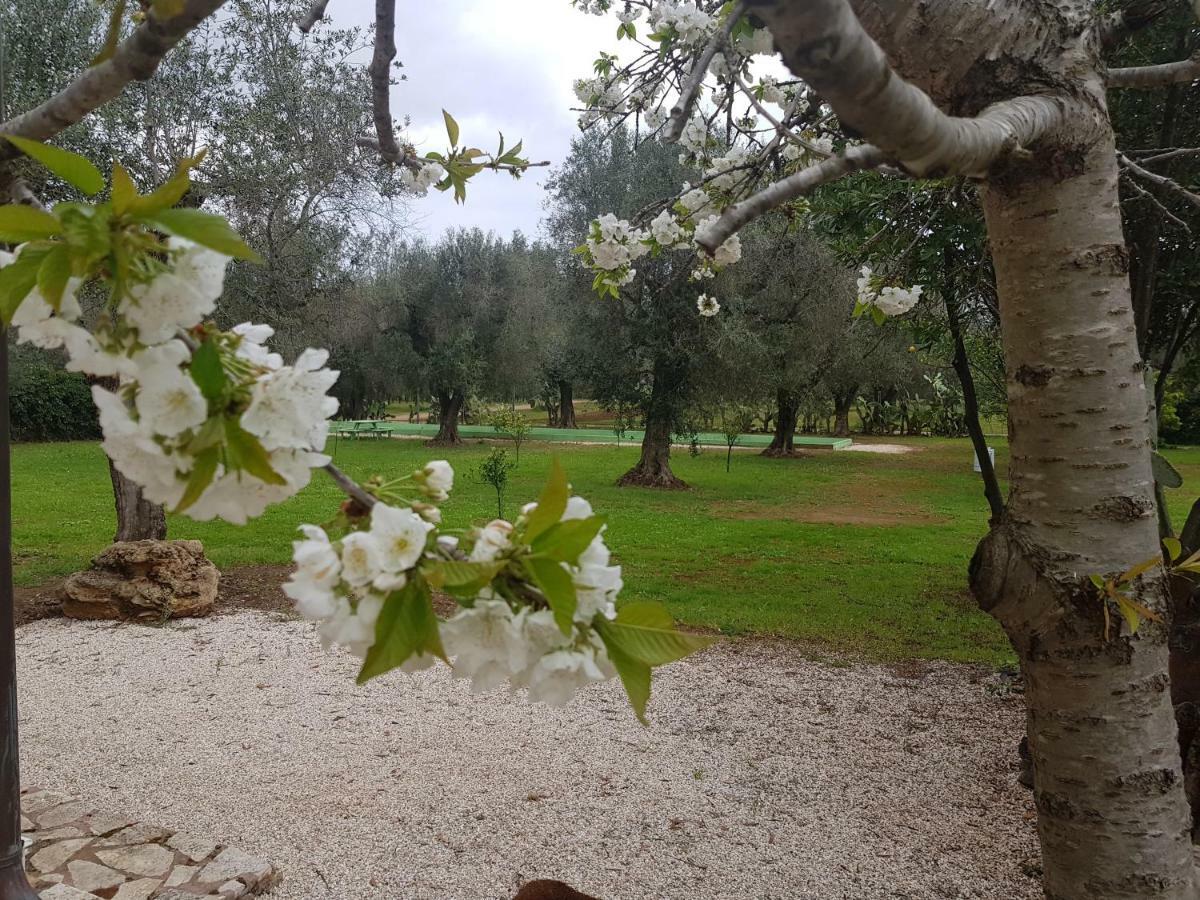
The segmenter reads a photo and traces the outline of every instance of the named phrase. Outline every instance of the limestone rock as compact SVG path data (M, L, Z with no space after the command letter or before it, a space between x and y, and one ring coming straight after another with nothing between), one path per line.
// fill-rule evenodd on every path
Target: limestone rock
M169 617L206 615L216 601L220 571L204 556L202 543L195 541L165 541L143 540L115 543L95 557L89 570L72 575L64 585L65 597L62 611L68 616L81 619L161 620Z

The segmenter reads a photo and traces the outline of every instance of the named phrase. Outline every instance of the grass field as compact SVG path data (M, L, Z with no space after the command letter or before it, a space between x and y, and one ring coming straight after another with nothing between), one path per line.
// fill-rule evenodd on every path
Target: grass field
M610 518L608 541L625 570L625 598L662 598L681 621L730 633L769 633L826 643L831 650L857 652L882 659L931 658L998 663L1011 658L1004 637L992 620L975 609L966 589L966 565L988 518L967 441L914 439L918 452L901 455L822 451L798 460L770 460L740 452L727 475L722 451L675 455L675 472L693 486L692 491L667 493L614 487L615 479L637 459L635 447L526 445L506 505L506 514L536 496L553 454L560 457L576 489ZM17 582L29 586L79 569L109 542L115 524L104 456L96 444L20 445L14 449L14 537ZM202 539L210 556L220 567L288 562L295 524L327 521L340 499L336 490L319 472L309 489L244 528L172 518L171 537ZM341 441L336 462L355 477L410 471L431 457L431 451L415 440ZM463 527L495 515L494 493L473 479L472 469L487 452L487 445L475 444L435 455L448 457L458 473L456 489L444 512L448 527ZM1200 448L1168 452L1192 487L1200 483ZM1188 494L1172 493L1175 517L1185 514ZM1000 442L996 461L1003 471L1008 455Z

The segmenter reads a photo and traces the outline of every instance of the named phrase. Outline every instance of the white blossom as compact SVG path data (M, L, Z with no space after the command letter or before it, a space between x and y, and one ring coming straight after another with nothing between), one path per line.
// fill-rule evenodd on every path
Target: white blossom
M139 340L145 344L159 343L173 337L179 329L195 326L214 310L223 288L225 272L229 257L181 238L171 237L167 241L168 269L147 282L132 284L118 304L118 311L126 322L137 329Z
M525 639L523 628L524 610L516 615L505 600L480 598L475 600L473 607L463 609L441 626L440 633L447 655L455 657L454 672L456 676L471 679L473 692L495 689L528 665L530 646Z
M475 543L469 556L470 562L490 562L494 560L503 552L511 547L512 524L506 521L497 519L492 521L478 532Z
M323 368L328 356L327 350L306 349L297 359L293 366L281 366L260 377L252 387L250 404L241 420L244 429L260 438L264 447L269 450L284 448L323 450L327 438L330 419L338 410L338 400L326 394L337 380L339 372Z
M361 587L370 584L382 571L382 554L377 538L370 532L352 532L341 540L342 577L350 586Z
M700 315L704 317L712 317L718 314L720 307L719 302L713 297L707 294L701 294L697 300L697 309Z
M435 527L410 509L394 507L378 502L372 509L370 533L374 546L375 564L378 569L373 578L382 572L395 575L410 569L417 564L425 551L428 534ZM389 579L388 584L394 589L394 583Z
M144 349L133 357L138 371L138 385L135 403L140 422L153 434L171 438L202 424L208 417L207 402L193 379L180 368L189 355L187 348L178 339Z

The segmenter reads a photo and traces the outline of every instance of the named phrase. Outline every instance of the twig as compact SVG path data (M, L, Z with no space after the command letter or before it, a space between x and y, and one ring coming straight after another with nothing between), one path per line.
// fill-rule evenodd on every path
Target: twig
M1128 171L1142 179L1174 194L1200 209L1200 195L1196 194L1169 178L1149 171L1131 160L1125 154L1118 152L1118 160Z
M1186 223L1172 212L1146 189L1142 187L1127 173L1123 173L1125 183L1138 194L1141 199L1147 200L1153 204L1162 215L1185 232L1190 235L1192 230Z
M1138 161L1142 166L1166 162L1179 158L1185 158L1191 156L1200 156L1200 148L1180 148L1158 153L1154 155L1139 159Z
M722 29L714 35L705 48L680 92L679 96L671 111L669 120L663 133L662 142L671 144L676 143L681 137L697 95L710 65L718 50L727 42L732 31L745 12L745 2L739 2L729 15Z
M367 492L352 479L331 462L323 467L340 489L359 504L369 510L378 502L376 498Z

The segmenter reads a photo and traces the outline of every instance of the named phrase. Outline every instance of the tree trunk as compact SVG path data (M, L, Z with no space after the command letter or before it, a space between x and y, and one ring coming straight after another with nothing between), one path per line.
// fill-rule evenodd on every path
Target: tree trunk
M150 539L155 540L165 540L167 536L167 526L164 508L145 499L139 485L124 476L108 459L108 467L113 490L117 524L114 542ZM110 391L116 391L120 385L118 379L110 377L91 377L88 381Z
M835 423L833 432L834 436L843 437L850 437L849 413L853 405L856 389L841 397L835 397Z
M653 408L647 418L639 462L618 480L618 486L637 486L670 489L687 489L688 485L673 474L670 465L670 453L672 430L672 420L668 417L654 414Z
M435 445L458 445L462 443L458 428L460 414L463 408L464 398L462 391L438 392L439 410L439 430L431 443Z
M965 422L981 471L985 497L989 505L992 519L997 521L1004 513L1004 501L980 421L978 400L972 371L963 338L957 301L946 293L943 298L947 314L948 327L954 342L953 366L963 392Z
M1039 170L1030 166L985 184L982 194L998 282L1010 405L1011 489L1007 511L978 548L971 569L973 590L981 606L1000 621L1019 656L1026 685L1027 729L1033 764L1045 893L1052 900L1197 897L1189 817L1167 673L1167 627L1147 620L1133 638L1115 613L1111 639L1106 641L1102 602L1087 576L1115 574L1160 554L1149 455L1149 407L1137 344L1117 192L1118 171L1110 132ZM1166 612L1162 573L1154 569L1131 587L1132 597L1159 614ZM1084 140L1096 134L1097 121L1083 121Z
M578 428L573 400L573 384L569 381L561 380L558 382L559 394L558 427L566 429Z
M796 395L780 388L777 393L777 409L776 426L771 444L763 451L762 455L770 457L785 457L794 455L794 438L798 417L799 399Z

